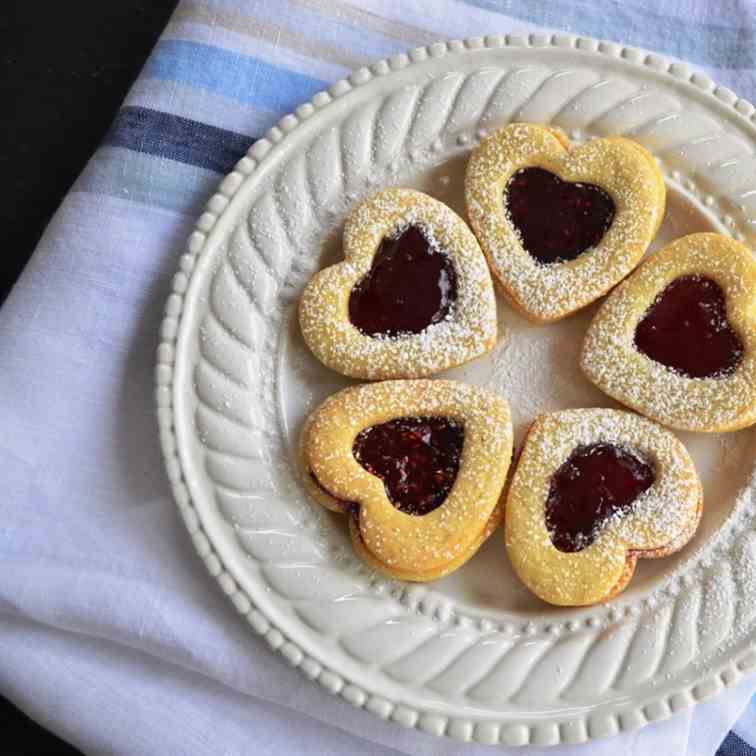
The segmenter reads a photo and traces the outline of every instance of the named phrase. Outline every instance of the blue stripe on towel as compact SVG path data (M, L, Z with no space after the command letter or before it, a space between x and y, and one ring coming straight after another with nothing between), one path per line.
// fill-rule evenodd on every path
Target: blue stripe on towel
M327 87L327 82L290 70L275 66L253 57L243 55L196 42L169 39L160 41L145 65L142 76L165 80L177 81L214 92L241 102L252 104L281 114L293 111L300 104Z
M718 749L716 756L756 756L756 750L733 732L730 732Z
M203 168L222 174L228 173L247 150L254 140L247 136L160 111L130 106L121 109L104 141L106 145L115 146L162 157Z

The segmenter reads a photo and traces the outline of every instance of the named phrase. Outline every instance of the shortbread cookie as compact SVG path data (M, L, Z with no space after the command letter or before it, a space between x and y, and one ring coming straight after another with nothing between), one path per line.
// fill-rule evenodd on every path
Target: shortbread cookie
M357 554L373 568L392 577L414 581L427 581L447 575L466 561L499 524L502 512L499 502L512 454L512 428L508 403L497 394L453 381L408 380L367 384L347 388L325 400L306 420L301 442L301 460L305 487L315 500L331 510L349 515L352 541Z
M464 363L489 351L496 343L496 308L492 281L481 248L464 222L447 206L422 193L407 189L387 189L372 195L350 213L344 229L344 261L318 272L305 288L298 313L304 339L317 358L333 370L352 377L370 379L423 377Z
M467 216L494 273L511 304L531 320L544 323L559 320L601 297L635 268L655 235L664 214L666 193L663 178L654 158L639 144L621 137L599 138L573 148L562 133L539 125L519 123L500 128L482 141L472 152L465 179Z
M522 581L539 597L552 604L563 606L589 605L608 599L623 590L633 575L637 559L665 557L687 544L697 528L703 507L702 488L690 456L683 445L668 430L633 413L606 409L577 409L540 416L530 428L507 495L505 515L506 546L511 563Z
M581 367L588 378L611 397L670 427L707 432L735 430L756 423L756 261L748 248L728 237L711 233L699 233L680 238L652 256L607 298L589 327L582 350Z

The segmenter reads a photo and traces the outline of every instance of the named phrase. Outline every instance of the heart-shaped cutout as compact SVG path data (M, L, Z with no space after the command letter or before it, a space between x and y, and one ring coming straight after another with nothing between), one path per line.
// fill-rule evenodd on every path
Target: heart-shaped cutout
M551 322L562 318L598 299L630 273L640 260L657 231L664 213L666 193L663 178L654 158L636 142L617 137L592 140L573 148L561 132L538 125L516 123L493 132L474 149L464 178L468 218L495 275L513 306L535 322Z
M321 363L347 376L366 379L423 377L467 362L489 351L496 343L496 309L493 285L487 263L471 230L450 208L422 193L407 189L386 189L370 196L349 214L344 229L344 261L318 272L305 287L299 306L300 327L306 343Z
M499 501L511 459L512 447L511 418L507 401L491 392L453 381L408 380L366 384L350 387L330 397L307 418L301 438L302 481L312 498L329 509L349 515L352 543L356 553L374 569L396 578L418 581L435 579L452 572L473 555L502 519Z
M349 302L349 316L351 323L368 336L397 336L405 334L419 334L431 325L446 320L457 298L457 277L452 263L448 256L430 240L421 227L411 225L396 235L382 239L368 274L351 290Z
M659 294L636 327L634 341L636 348L650 358L685 376L692 378L724 377L735 371L743 352L742 340L728 323L725 296L720 286L713 280L695 274L677 277Z
M657 558L671 554L689 542L699 523L703 505L701 484L691 459L683 444L664 428L633 413L607 409L575 409L541 416L530 427L507 494L505 513L506 544L511 563L521 580L538 596L550 603L562 606L589 605L609 598L623 590L633 575L637 558Z
M596 540L604 523L611 517L628 513L639 496L653 484L655 476L652 466L631 449L600 442L576 448L553 476L545 506L546 525L552 542L562 552L577 552L590 545Z
M556 175L539 167L529 167L518 170L511 178L505 187L504 196L506 212L522 241L523 248L538 262L544 264L558 263L576 259L581 254L597 245L611 225L615 212L614 202L604 190L597 186L580 182L570 183L562 180Z
M670 427L706 432L735 430L756 423L756 309L756 263L749 249L733 239L712 232L684 236L653 255L606 299L587 331L581 357L581 367L588 378L613 398Z
M442 417L403 417L366 428L357 435L353 447L353 454L362 467L383 481L388 498L400 511L413 515L425 515L442 504L452 487L457 476L464 440L464 425L450 418Z

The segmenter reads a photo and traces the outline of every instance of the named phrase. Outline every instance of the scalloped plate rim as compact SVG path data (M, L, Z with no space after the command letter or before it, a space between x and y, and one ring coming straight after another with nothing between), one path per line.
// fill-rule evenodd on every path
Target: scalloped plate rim
M216 550L199 519L185 482L193 489L198 483L183 454L173 409L182 403L178 390L181 365L176 364L175 346L188 322L182 310L186 295L199 278L195 262L209 244L210 236L221 232L216 220L222 216L231 199L263 164L268 166L279 151L276 147L292 129L357 88L383 75L434 58L506 46L537 49L545 47L572 48L578 53L625 59L630 66L647 67L658 73L670 76L691 95L737 119L756 137L752 105L681 64L637 49L564 34L519 37L487 37L432 45L376 63L371 69L362 69L345 78L297 109L297 115L286 116L253 146L234 171L244 177L236 187L222 189L209 202L209 209L199 219L176 278L163 321L156 373L156 396L162 448L173 492L197 551L222 588L257 632L265 636L271 646L333 693L341 693L345 699L386 718L430 732L485 743L523 744L541 740L546 734L545 725L530 721L472 722L466 718L440 717L432 712L419 712L386 700L350 683L338 672L307 655L256 608L254 599L241 590L220 550ZM628 717L614 718L614 723L593 721L587 714L560 724L554 743L574 743L633 729L653 720L664 719L679 709L710 697L724 686L733 686L743 674L756 668L756 639L752 635L728 660L707 674L670 694L638 703ZM553 727L548 727L549 736L553 738Z

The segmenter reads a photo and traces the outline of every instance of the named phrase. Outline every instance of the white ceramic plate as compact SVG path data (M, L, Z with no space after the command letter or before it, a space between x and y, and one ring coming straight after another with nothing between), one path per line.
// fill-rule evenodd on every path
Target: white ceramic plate
M464 568L439 582L422 586L389 581L369 571L351 554L344 520L308 503L297 481L294 448L305 413L348 381L322 367L304 348L293 313L302 285L314 271L340 258L340 227L348 209L373 188L394 185L419 187L462 213L462 177L469 150L485 131L512 120L555 123L578 141L597 135L622 133L640 141L659 158L669 185L668 211L656 246L685 233L709 228L750 241L756 234L756 132L753 106L686 67L634 49L561 34L438 43L359 70L283 118L222 183L191 237L167 305L157 368L157 399L163 448L175 495L198 552L244 618L296 667L354 704L404 725L465 740L508 744L578 742L638 727L713 695L756 666L756 536L753 529L754 431L718 436L682 434L705 481L706 505L700 533L682 553L670 559L642 562L628 590L607 605L578 610L549 609L514 579L498 532ZM536 412L566 407L613 405L578 373L577 350L593 308L554 326L529 326L499 301L500 341L494 353L448 375L502 391L513 404L517 442Z

